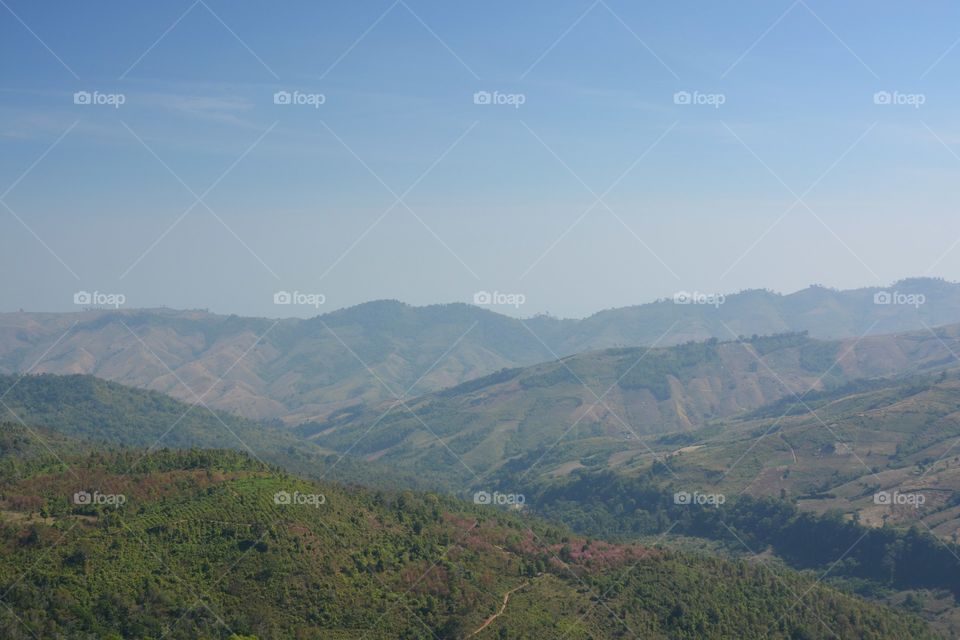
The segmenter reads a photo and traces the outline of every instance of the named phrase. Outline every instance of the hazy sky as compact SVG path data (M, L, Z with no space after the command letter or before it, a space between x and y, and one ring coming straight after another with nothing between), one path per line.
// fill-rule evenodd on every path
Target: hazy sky
M960 175L960 86L960 5L949 2L803 2L447 1L121 2L48 2L1 0L0 13L0 310L71 310L75 291L123 293L127 306L207 307L216 312L272 316L313 315L313 306L275 306L272 295L281 290L324 295L322 312L380 297L420 304L471 300L480 289L526 296L522 308L497 307L507 313L577 316L690 290L727 292L760 286L788 292L815 282L843 288L884 284L906 276L931 275L960 280L960 221L955 204Z

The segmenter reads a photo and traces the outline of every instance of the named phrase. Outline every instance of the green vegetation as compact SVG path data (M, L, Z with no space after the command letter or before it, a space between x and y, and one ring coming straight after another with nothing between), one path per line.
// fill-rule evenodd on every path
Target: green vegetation
M921 624L815 583L820 574L857 593L899 597L898 606L930 616L929 602L960 591L956 545L941 543L960 532L960 457L950 451L960 432L960 379L944 368L943 346L931 336L867 338L863 354L837 368L829 386L794 399L833 365L839 346L793 333L723 342L688 343L665 349L614 348L523 369L509 369L409 401L410 407L343 408L324 421L297 427L253 421L86 376L0 376L14 423L0 425L0 592L19 620L0 609L0 636L12 637L230 638L464 637L487 622L483 635L520 638L561 637L926 637ZM491 511L435 495L342 487L342 481L467 493L477 478L466 466L488 476L489 488L525 488L531 509L578 532L542 523L523 514ZM668 532L733 550L769 553L809 576L778 568L641 547L635 541ZM873 504L873 493L904 487L928 491L924 509L882 509ZM732 498L720 508L674 505L672 489L716 486ZM323 505L276 504L276 493L325 496ZM73 504L77 493L126 496L123 504ZM937 372L915 377L860 379L859 374L895 375L914 370ZM870 355L886 349L906 354L900 363ZM813 615L790 594L810 590ZM341 482L313 485L290 472ZM145 452L151 445L189 450ZM594 397L613 388L602 404Z
M960 547L939 540L915 527L905 531L888 528L866 528L832 512L820 517L800 510L794 505L782 500L731 495L723 506L675 505L673 491L665 491L662 481L649 477L627 478L611 472L590 473L577 471L572 479L540 488L531 500L540 514L565 523L581 534L619 539L632 539L665 531L723 541L739 552L761 553L770 549L795 568L829 570L831 575L867 579L880 586L898 589L947 589L960 598Z
M945 334L942 341L930 334L865 338L852 348L863 351L847 355L843 366L833 366L850 346L812 339L805 333L685 343L667 348L621 348L585 353L521 369L509 369L438 392L409 400L406 407L351 407L332 414L327 420L300 425L296 432L327 449L376 460L417 477L431 478L436 488L454 489L470 483L473 475L452 455L451 451L477 473L504 477L521 461L535 462L538 477L569 471L570 465L625 466L650 463L647 446L639 440L649 436L667 436L662 448L693 432L722 447L779 427L779 418L801 416L838 402L850 414L854 403L844 399L898 386L900 395L913 393L942 372L945 364L958 365L945 344L960 350L960 339ZM801 441L831 448L837 438L826 431ZM783 453L757 449L759 472L771 453L779 459ZM875 358L875 352L897 352L898 358ZM878 403L896 401L889 396L875 398ZM914 376L909 384L902 381L906 373ZM810 474L823 480L821 468Z
M898 379L856 381L831 391L810 393L801 403L792 397L739 418L714 425L710 429L690 433L694 438L680 441L674 436L651 443L670 470L660 481L691 487L712 487L730 496L744 492L754 496L784 497L794 501L800 509L822 514L833 509L868 526L907 529L914 526L956 543L960 529L960 452L955 447L960 434L960 378L955 371ZM874 503L874 495L880 491L924 494L924 503L908 509L888 508ZM628 475L648 473L654 457L650 455L630 469Z
M631 357L633 362L622 361L623 370L618 372L618 385L625 390L648 389L659 402L669 400L671 396L669 381L670 376L675 377L692 368L719 361L718 340L713 338L704 342L690 342L668 349L645 352L645 350L624 350L620 352Z
M28 474L0 475L0 613L0 636L14 640L41 637L100 638L462 638L480 627L510 599L480 637L539 638L550 637L741 638L936 638L918 619L840 593L797 574L735 562L582 538L523 516L465 504L438 495L372 491L310 483L261 464L239 451L181 451L95 453L65 458L65 466L36 459ZM79 490L102 496L124 495L122 504L75 504L70 498ZM277 499L282 494L323 497L322 502Z
M7 413L6 419L11 420L16 416L28 424L41 425L72 437L137 447L165 446L170 447L209 447L250 448L254 451L276 451L285 445L294 445L298 442L279 428L268 428L263 424L223 412L211 412L202 405L191 406L158 392L136 389L90 376L40 374L24 376L0 376L0 388L10 390L3 400L13 414Z
M417 487L420 483L416 478L377 464L365 463L322 449L312 442L304 440L281 424L256 421L178 401L162 393L133 388L87 375L64 376L41 374L21 377L0 375L0 389L10 389L3 401L10 409L0 408L11 422L23 421L22 443L33 451L47 453L41 442L53 438L54 450L75 451L69 443L83 443L76 446L106 450L125 447L140 448L227 448L245 451L265 462L280 465L289 470L305 475L317 477L328 475L343 482L359 482L376 485ZM27 428L40 431L46 437L38 439L26 432Z

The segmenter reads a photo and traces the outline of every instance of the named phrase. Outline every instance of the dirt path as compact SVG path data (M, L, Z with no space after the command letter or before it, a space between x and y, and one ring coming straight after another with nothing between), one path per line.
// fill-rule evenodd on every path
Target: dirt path
M506 592L503 597L502 604L498 612L489 617L481 626L466 636L467 638L472 637L478 634L496 620L499 616L503 614L508 604L511 595L515 592L531 584L528 582Z
M794 464L798 464L798 460L794 449L790 443L786 440L781 431L780 435L781 439L789 448L792 455Z

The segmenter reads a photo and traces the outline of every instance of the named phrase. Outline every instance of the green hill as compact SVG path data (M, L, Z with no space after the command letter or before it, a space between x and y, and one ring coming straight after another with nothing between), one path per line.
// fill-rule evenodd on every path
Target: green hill
M69 436L97 440L114 445L144 447L158 446L177 447L223 447L233 438L233 447L243 447L247 441L254 450L275 446L271 440L283 431L266 429L262 424L221 412L210 412L201 405L191 406L158 392L140 390L86 375L62 376L42 374L24 376L0 376L0 389L10 389L4 398L6 419L13 420L18 417L28 423L42 425Z
M138 389L86 375L33 374L24 377L0 375L0 389L8 390L0 407L1 420L18 424L24 454L47 453L47 448L68 453L77 449L158 448L213 448L242 450L267 463L280 464L290 470L316 477L329 474L343 482L362 481L367 484L419 486L418 480L380 465L360 462L299 438L280 423L256 421L182 402L158 392ZM26 429L40 432L41 438L34 437Z
M193 451L130 452L67 457L63 466L36 461L29 475L0 474L0 636L14 640L43 637L175 639L180 638L427 638L511 638L582 637L605 638L937 638L915 617L868 603L791 572L634 545L617 545L577 537L524 516L461 503L431 494L376 492L307 482L261 464L239 452Z

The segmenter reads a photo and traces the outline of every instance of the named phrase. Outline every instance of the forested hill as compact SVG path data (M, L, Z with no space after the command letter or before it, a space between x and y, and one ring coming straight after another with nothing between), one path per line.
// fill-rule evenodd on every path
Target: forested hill
M38 458L15 474L0 474L0 594L0 636L13 640L62 637L81 639L310 638L464 638L483 628L483 638L811 638L920 639L938 637L914 617L848 596L791 572L629 544L619 545L581 538L525 517L429 494L378 492L309 483L263 465L239 452L193 451L132 452L65 457L61 463Z
M142 390L86 375L66 375L39 374L23 376L0 375L0 389L7 390L4 399L4 419L11 421L21 420L28 424L44 426L64 435L112 445L139 447L172 447L250 448L255 452L272 452L297 441L282 430L219 411L212 411L200 403L185 403L158 392Z
M139 389L85 375L34 374L25 376L0 375L0 391L6 390L0 410L0 421L12 423L6 438L11 449L19 446L24 452L68 454L79 449L100 450L122 448L213 448L241 450L261 460L313 477L327 475L339 481L394 486L399 482L413 488L420 484L416 477L402 475L375 463L361 463L303 440L278 423L251 420L208 408L201 403L185 403L158 392Z

